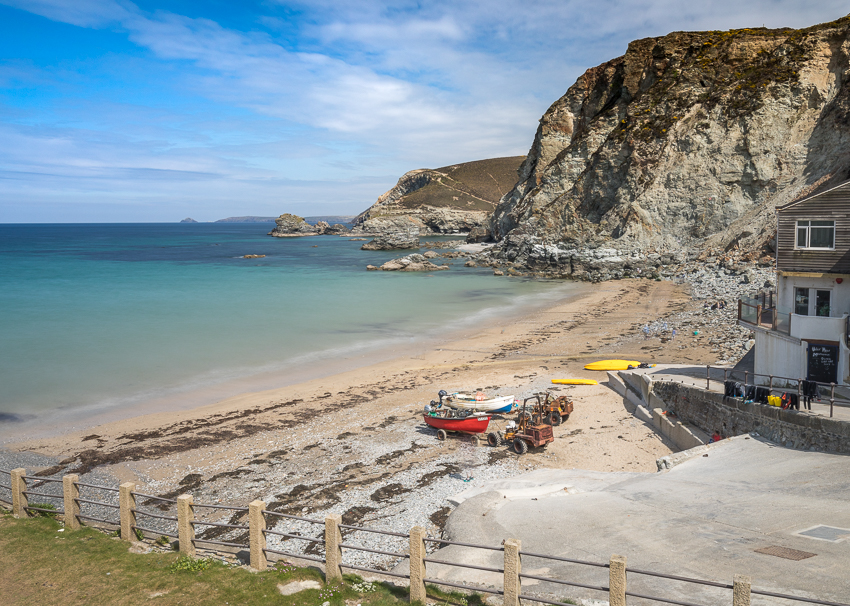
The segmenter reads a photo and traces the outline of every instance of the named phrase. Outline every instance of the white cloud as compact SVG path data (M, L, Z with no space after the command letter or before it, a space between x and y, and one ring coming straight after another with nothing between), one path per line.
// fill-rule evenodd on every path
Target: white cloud
M674 0L597 1L591 5L577 0L501 0L431 3L312 0L308 3L284 3L302 14L293 21L257 14L269 31L239 31L209 19L188 17L165 11L147 12L129 2L114 0L0 0L4 3L58 21L84 27L124 31L130 40L179 74L167 81L184 95L209 99L213 109L166 107L156 109L106 100L55 109L61 128L42 115L20 117L13 109L5 112L0 166L16 185L0 185L2 198L38 190L38 200L49 194L44 184L24 186L26 175L50 175L46 182L55 184L67 178L71 192L123 190L122 199L135 200L167 198L169 191L190 200L249 192L258 199L271 199L275 187L288 188L299 200L320 199L319 192L349 201L353 213L369 204L405 170L528 151L539 115L586 69L624 52L629 40L678 30L717 29L751 26L798 27L840 17L847 10L844 1L759 0L744 4L731 0L697 3ZM23 77L44 86L51 74L15 64L0 71L0 84L11 86ZM351 196L328 182L350 183L369 174L372 191ZM315 185L317 196L306 195L295 182Z
M83 27L102 27L121 22L132 15L136 8L134 4L107 0L0 0L0 4L22 9L53 20Z

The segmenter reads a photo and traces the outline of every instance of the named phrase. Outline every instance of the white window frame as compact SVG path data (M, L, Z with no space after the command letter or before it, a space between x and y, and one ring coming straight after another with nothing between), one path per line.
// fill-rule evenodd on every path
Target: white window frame
M833 306L834 294L832 288L820 287L810 288L810 315L816 317L833 317ZM817 311L817 292L820 291L829 292L829 304L830 314L827 316L818 316Z
M793 313L797 315L804 315L810 317L836 317L834 314L835 293L833 288L829 287L815 286L800 286L794 285L792 288L792 305ZM817 291L824 291L829 292L829 298L830 316L817 316ZM803 289L807 291L808 302L807 303L807 314L798 314L796 307L796 299L797 289Z
M830 221L823 219L808 219L804 220L797 220L795 223L794 248L800 250L835 250L835 230L836 228L834 220ZM813 221L824 222L828 222L832 223L832 247L816 247L810 246L811 234L811 230L813 226L809 225ZM800 246L799 239L801 229L805 231L805 245ZM824 228L828 226L816 226L814 227ZM805 222L805 226L800 224Z

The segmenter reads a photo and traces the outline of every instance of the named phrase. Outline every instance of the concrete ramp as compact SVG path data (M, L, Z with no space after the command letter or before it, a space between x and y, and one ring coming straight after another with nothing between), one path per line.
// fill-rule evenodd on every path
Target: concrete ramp
M521 538L522 550L606 563L612 554L626 555L629 566L665 573L731 583L734 574L751 575L756 588L846 603L850 591L850 517L850 456L785 449L754 437L742 436L716 444L665 472L653 474L614 474L606 481L596 473L579 470L550 470L516 477L517 486L534 485L538 496L523 496L519 490L507 499L509 487L500 482L469 495L451 515L446 528L447 539L496 546L505 538ZM731 603L731 593L722 589L687 585L635 574L629 575L630 590L705 605ZM523 571L588 584L605 584L608 570L529 558L523 559ZM539 583L525 586L522 591L573 599L607 599L603 593ZM433 572L448 580L475 582L474 572L444 568ZM783 553L784 548L814 554L799 562L756 550ZM475 552L475 560L498 568L502 554ZM462 562L467 548L453 547L449 559ZM564 495L546 497L545 482ZM760 598L758 604L784 603ZM562 490L566 485L575 488L573 494Z

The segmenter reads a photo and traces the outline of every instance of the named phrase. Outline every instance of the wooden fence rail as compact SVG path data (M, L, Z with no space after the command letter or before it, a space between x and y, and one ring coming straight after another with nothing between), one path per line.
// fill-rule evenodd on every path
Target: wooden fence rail
M137 530L178 538L179 553L195 557L197 543L240 547L249 550L251 567L261 572L269 567L269 554L323 563L327 582L342 581L343 568L408 579L410 584L410 602L426 602L426 583L503 596L504 606L520 606L520 599L561 606L563 602L522 594L522 578L562 585L581 587L607 593L610 606L627 606L627 595L680 606L702 606L669 598L642 595L627 590L628 567L625 556L612 555L608 563L590 562L522 551L520 539L506 539L500 547L462 543L467 547L503 552L503 568L497 569L432 559L427 553L426 542L449 545L458 543L427 537L426 530L419 526L412 528L409 534L343 525L339 514L329 514L322 520L294 516L266 510L266 503L260 500L252 501L247 508L195 504L191 495L181 495L176 500L139 494L133 482L122 483L118 489L81 483L77 475L69 474L60 479L27 477L25 469L0 470L0 487L11 492L11 506L14 518L27 518L33 508L27 504L28 482L61 482L63 495L46 495L63 502L64 509L44 510L63 515L65 527L71 530L79 528L87 520L95 520L119 527L121 539L130 541L138 539ZM522 555L610 569L608 586L591 586L565 580L522 573ZM752 594L824 606L850 606L846 604L752 589L750 576L735 575L732 584L720 583L634 569L632 573L731 590L731 606L750 606ZM427 562L437 562L441 565L501 573L503 577L502 589L498 590L429 578ZM409 559L409 574L402 574L343 563L343 549L359 550ZM408 538L407 553L384 551L343 543L342 528ZM114 522L80 515L80 502L116 508L113 504L79 498L81 486L119 493L119 517ZM277 535L324 545L324 557L320 558L268 549L266 539L267 535ZM267 521L269 517L290 518L315 524L324 528L323 539L269 530ZM195 525L219 526L248 531L249 540L247 544L199 539L195 537ZM208 523L195 520L196 507L234 510L247 513L248 525ZM165 516L137 510L137 496L176 505L177 517ZM137 524L137 513L176 522L177 534L144 529ZM9 475L9 486L3 482L3 475ZM8 503L0 493L0 502Z

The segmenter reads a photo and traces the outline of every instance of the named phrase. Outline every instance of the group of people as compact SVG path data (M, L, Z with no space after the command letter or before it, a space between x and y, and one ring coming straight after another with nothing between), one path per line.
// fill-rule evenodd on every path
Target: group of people
M800 385L800 396L793 392L785 392L778 396L772 395L771 390L766 387L745 384L728 379L724 384L724 395L728 397L741 398L747 401L778 406L784 409L800 410L800 401L802 398L804 409L811 410L811 399L820 399L817 382L811 381L803 381Z

